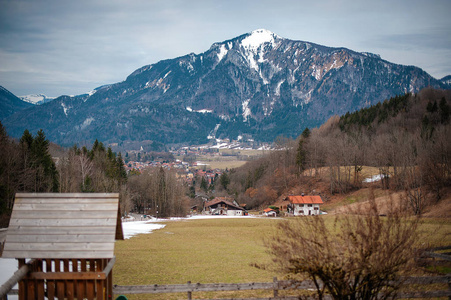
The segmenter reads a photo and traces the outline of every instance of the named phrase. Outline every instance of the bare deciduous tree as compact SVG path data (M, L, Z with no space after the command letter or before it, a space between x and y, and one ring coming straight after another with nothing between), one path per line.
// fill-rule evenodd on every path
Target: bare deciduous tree
M374 197L370 197L370 208L361 209L354 214L339 217L326 219L322 216L298 218L293 220L284 220L278 223L276 232L266 243L277 270L299 279L309 279L313 281L316 287L317 296L322 300L327 293L335 299L387 299L395 296L400 284L398 280L401 273L408 267L412 257L411 247L417 237L417 220L408 219L395 209L385 217L380 216Z

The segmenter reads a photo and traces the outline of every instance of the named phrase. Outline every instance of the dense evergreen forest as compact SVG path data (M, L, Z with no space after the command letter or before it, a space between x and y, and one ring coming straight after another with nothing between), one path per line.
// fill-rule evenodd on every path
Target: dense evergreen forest
M325 198L336 193L347 193L362 187L362 167L367 166L376 167L381 177L380 188L406 192L404 196L415 214L420 214L427 203L435 203L441 200L444 192L451 184L451 132L450 117L451 91L425 89L416 95L408 94L395 97L378 104L340 117L336 116L331 118L319 128L305 130L297 140L279 139L279 149L255 161L249 162L245 166L229 171L227 176L230 181L225 190L236 197L240 203L246 203L249 209L271 204L284 195L302 193L321 193Z
M64 151L56 159L51 156L49 150L50 143L41 129L34 137L27 129L19 141L10 138L0 122L0 204L1 226L7 226L16 192L120 192L121 209L123 213L133 210L141 212L151 212L161 217L186 215L190 204L189 197L194 198L196 194L203 194L208 198L227 195L233 196L239 203L246 204L248 209L257 209L273 203L289 194L308 193L322 193L323 198L339 193L347 193L362 187L362 167L369 166L376 168L381 176L380 188L404 191L406 199L414 214L420 214L427 204L440 202L451 183L451 91L424 89L420 93L398 96L362 110L331 118L319 128L307 129L296 139L278 138L274 144L276 149L266 155L239 168L227 170L210 186L198 177L196 186L189 187L177 177L175 172L160 168L147 170L141 174L136 173L126 174L121 154L116 154L97 140L90 149L74 147Z

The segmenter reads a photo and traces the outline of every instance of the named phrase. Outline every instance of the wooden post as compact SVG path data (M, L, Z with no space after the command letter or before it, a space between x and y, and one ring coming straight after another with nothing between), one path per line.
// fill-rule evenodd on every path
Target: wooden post
M104 294L105 296L104 290L105 284L105 280L99 279L98 278L95 280L96 288L96 300L104 300ZM103 262L105 261L103 259L99 259L94 263L96 263L96 267L95 271L97 272L101 272L103 270L104 266Z
M107 300L109 300L113 299L113 283L112 272L114 271L110 271L107 278Z
M45 296L45 293L44 280L36 279L35 281L37 297L36 299L40 300L44 300ZM41 260L36 260L36 264L34 270L38 272L43 272L43 266L44 262Z
M273 294L274 298L277 298L278 296L278 282L277 277L274 277L273 280L274 285L273 290Z
M451 273L449 273L447 274L448 282L448 288L451 293ZM448 299L451 300L451 296L449 296Z
M188 298L188 300L191 300L192 298L192 292L190 291L187 292ZM187 284L190 285L191 283L191 281L188 281Z
M21 279L19 283L19 300L26 300L26 288L25 279ZM25 265L25 259L18 259L19 267L20 270L21 268L21 267Z

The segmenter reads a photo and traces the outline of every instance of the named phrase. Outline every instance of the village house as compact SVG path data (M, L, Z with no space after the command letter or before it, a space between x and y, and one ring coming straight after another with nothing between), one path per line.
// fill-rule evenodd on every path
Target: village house
M237 204L233 199L225 197L218 197L208 202L204 202L204 211L203 209L204 214L215 215L241 216L244 215L244 209Z
M299 196L289 196L285 198L291 203L288 208L290 213L294 213L294 216L315 215L320 215L320 204L324 204L320 196L297 195Z
M277 212L273 209L271 208L268 208L264 209L264 212L265 216L270 217L275 217L277 216Z

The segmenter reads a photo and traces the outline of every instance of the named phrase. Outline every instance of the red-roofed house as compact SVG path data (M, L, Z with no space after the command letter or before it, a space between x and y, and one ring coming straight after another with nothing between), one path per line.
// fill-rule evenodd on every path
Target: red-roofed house
M301 195L299 196L289 196L285 199L290 202L292 207L292 211L295 216L310 215L320 215L320 204L324 204L320 196L307 196Z
M271 217L275 217L277 216L277 212L274 209L270 208L266 208L265 210L264 208L264 212L266 216Z
M236 203L232 203L232 201L235 202L229 198L225 197L218 197L204 204L204 213L206 214L219 215L228 215L230 216L243 215L243 212L245 210Z

